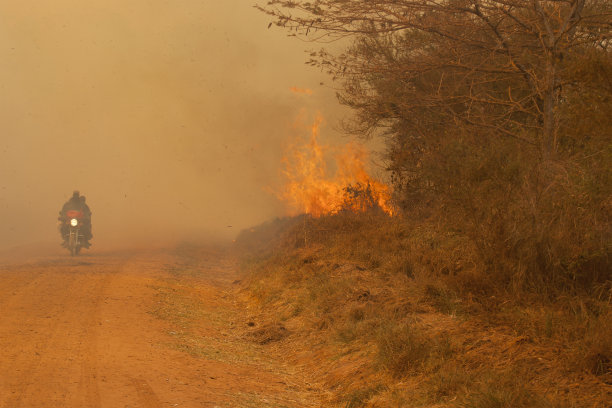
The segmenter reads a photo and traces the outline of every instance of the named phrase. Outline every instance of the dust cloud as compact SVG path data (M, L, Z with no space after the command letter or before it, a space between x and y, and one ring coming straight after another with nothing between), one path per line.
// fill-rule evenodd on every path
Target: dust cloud
M60 242L55 222L60 207L76 189L86 196L93 213L94 248L118 246L131 242L162 241L209 235L227 239L246 227L283 213L283 206L267 190L279 182L282 148L292 122L300 110L322 110L331 122L340 112L331 89L319 83L328 79L305 63L305 49L314 47L287 37L279 30L267 29L268 18L253 9L251 0L235 0L130 0L43 0L0 1L0 221L0 249L35 242ZM291 92L290 88L314 89L313 95Z

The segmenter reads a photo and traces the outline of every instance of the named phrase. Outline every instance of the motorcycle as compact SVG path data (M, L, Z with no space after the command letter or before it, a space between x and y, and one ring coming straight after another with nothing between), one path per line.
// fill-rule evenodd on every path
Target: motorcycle
M87 247L89 246L82 232L82 228L84 228L85 220L84 215L82 211L71 210L66 212L66 215L64 219L65 226L64 231L66 231L63 237L64 239L64 245L70 252L71 256L78 255L82 247Z

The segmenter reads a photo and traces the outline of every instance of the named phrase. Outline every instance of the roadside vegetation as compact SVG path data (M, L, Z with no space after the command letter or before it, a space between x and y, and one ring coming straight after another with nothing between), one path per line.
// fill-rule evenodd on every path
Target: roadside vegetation
M251 301L259 305L262 319L275 320L291 333L279 342L296 352L330 390L333 403L347 407L607 407L612 399L612 64L611 49L612 5L605 0L521 1L474 0L456 1L293 1L273 0L259 7L276 25L313 44L342 40L330 49L312 50L309 63L331 74L341 102L354 110L354 118L345 122L347 133L362 138L382 138L387 148L383 158L393 191L396 211L391 217L376 206L366 186L346 186L346 204L332 215L296 217L270 222L241 234L236 245L252 254L243 264L250 277L245 289ZM356 213L348 209L368 207L349 205L350 200L363 200L370 209Z
M260 326L283 327L284 335L271 343L297 364L306 366L330 393L330 406L359 407L602 407L608 406L612 390L612 313L610 291L600 286L590 292L581 284L516 286L494 275L477 256L473 244L457 234L441 234L436 224L389 216L374 208L364 214L345 212L316 219L308 216L277 220L244 232L235 245L249 255L243 259L243 269L248 278L244 283L244 295L257 311L253 319ZM281 232L273 242L266 239L270 231Z

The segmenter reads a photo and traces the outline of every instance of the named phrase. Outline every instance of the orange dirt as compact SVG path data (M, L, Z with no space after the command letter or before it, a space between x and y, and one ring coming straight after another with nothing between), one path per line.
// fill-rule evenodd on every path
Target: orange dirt
M286 363L284 358L250 339L249 333L258 328L245 317L249 314L238 300L232 284L237 278L231 259L214 250L204 251L192 249L163 252L87 254L73 259L60 255L26 263L0 265L0 407L12 408L25 407L113 407L302 407L319 406L320 395L306 380L306 376Z

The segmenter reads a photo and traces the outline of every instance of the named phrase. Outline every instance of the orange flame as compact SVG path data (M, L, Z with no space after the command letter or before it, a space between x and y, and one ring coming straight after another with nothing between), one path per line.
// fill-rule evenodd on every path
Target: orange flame
M310 138L308 142L302 145L292 145L283 160L284 168L283 173L287 181L283 191L277 195L287 203L291 214L307 213L317 217L327 214L333 214L345 209L351 210L356 212L363 211L373 206L378 206L389 215L393 215L393 209L390 203L391 192L390 187L371 178L367 173L365 164L369 155L364 147L356 143L350 143L335 152L333 156L336 166L336 170L333 176L328 176L326 153L330 148L319 145L318 140L323 119L319 113L310 128Z

